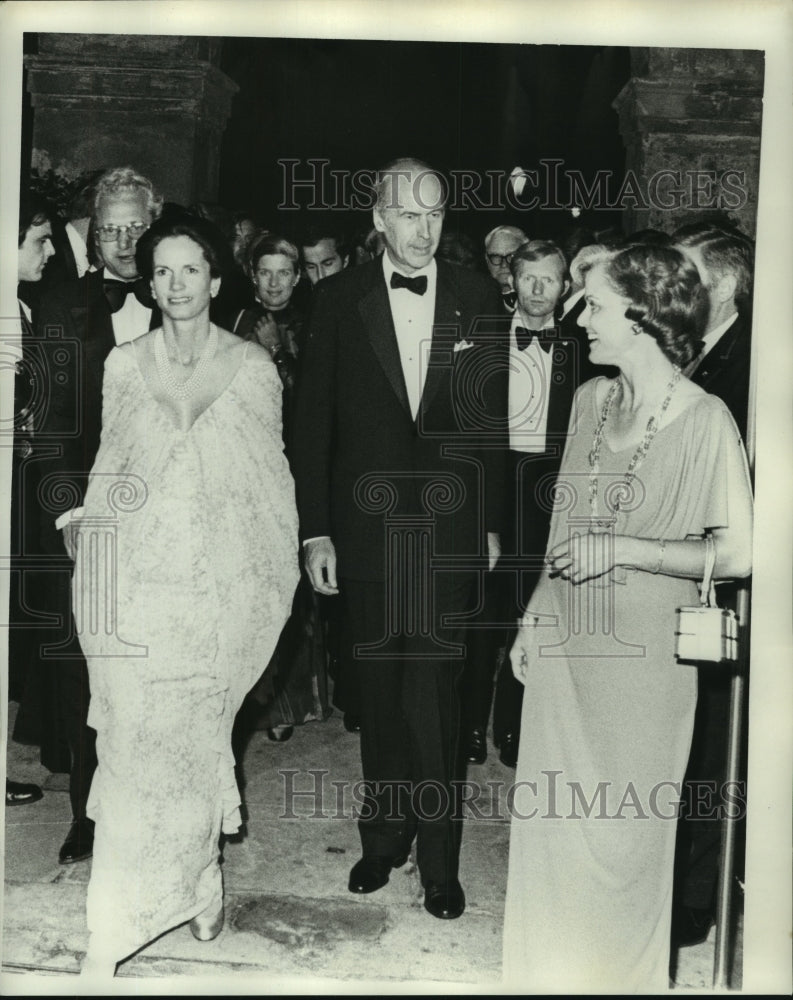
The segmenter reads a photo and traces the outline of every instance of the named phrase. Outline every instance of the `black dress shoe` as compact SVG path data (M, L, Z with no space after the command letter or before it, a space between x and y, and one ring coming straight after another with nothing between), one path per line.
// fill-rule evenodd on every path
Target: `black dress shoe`
M511 768L515 768L517 763L519 742L517 736L512 733L506 733L501 741L500 748L500 759L503 764Z
M361 729L361 723L359 718L353 714L349 713L345 713L344 718L344 726L347 731L353 733L360 733Z
M362 894L370 893L378 890L388 883L391 870L403 866L407 860L407 855L402 855L394 858L368 855L364 855L352 868L349 876L348 889L352 892Z
M680 906L673 909L671 933L671 942L674 947L685 947L703 943L707 938L714 921L714 917L711 909Z
M462 915L465 908L465 897L459 881L454 880L446 883L428 882L425 887L424 907L433 916L440 919L455 919Z
M72 822L70 829L59 853L59 863L63 865L77 862L88 859L92 856L94 836L94 822L86 817Z
M37 785L29 783L21 783L6 779L6 806L13 806L31 803L39 800L44 796L41 788Z
M480 764L485 762L487 754L486 736L484 730L480 728L473 728L468 734L466 746L466 759L469 763Z

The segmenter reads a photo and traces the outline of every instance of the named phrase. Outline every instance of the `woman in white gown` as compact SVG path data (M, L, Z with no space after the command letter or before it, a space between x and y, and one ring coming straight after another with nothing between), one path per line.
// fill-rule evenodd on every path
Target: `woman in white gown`
M112 351L105 365L102 436L77 534L74 586L75 619L89 670L91 691L90 724L96 729L98 764L87 811L97 824L86 919L91 935L84 971L112 974L116 964L171 927L190 920L193 934L204 941L217 935L224 922L218 837L236 832L241 822L230 737L235 714L271 655L289 613L298 577L297 522L292 480L283 450L280 380L269 352L210 324L208 304L219 288L222 239L205 220L182 217L157 221L138 243L137 258L163 316L162 327Z

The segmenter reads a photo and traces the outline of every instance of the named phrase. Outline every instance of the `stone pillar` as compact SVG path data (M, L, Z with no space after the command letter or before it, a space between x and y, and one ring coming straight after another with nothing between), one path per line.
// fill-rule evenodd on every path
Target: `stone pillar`
M217 201L221 140L237 85L218 69L221 42L210 38L176 36L39 34L39 54L26 57L28 87L34 112L33 135L33 165L45 170L50 168L70 180L88 170L129 164L153 180L170 202Z
M626 175L634 174L638 183L627 193L623 185L624 224L626 232L652 227L670 232L683 223L716 211L727 213L746 233L754 238L756 223L764 68L763 52L744 50L658 48L635 48L631 50L632 77L614 101L626 150Z

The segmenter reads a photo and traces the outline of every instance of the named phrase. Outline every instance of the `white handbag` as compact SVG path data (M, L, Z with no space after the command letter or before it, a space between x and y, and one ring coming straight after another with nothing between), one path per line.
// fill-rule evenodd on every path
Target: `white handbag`
M700 606L677 608L676 657L679 661L693 662L700 661L718 662L738 660L738 620L733 610L719 608L716 603L715 587L712 579L715 562L715 544L710 534L705 534L706 555L703 581L700 586Z

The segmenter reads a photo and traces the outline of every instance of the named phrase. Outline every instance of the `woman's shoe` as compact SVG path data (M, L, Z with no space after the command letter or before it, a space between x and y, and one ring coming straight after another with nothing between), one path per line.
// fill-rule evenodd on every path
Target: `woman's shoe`
M267 736L271 741L280 742L285 742L290 739L294 731L294 726L280 726L272 727L267 729Z
M219 935L224 925L224 906L222 897L218 906L217 902L212 904L190 921L190 931L198 941L211 941Z

